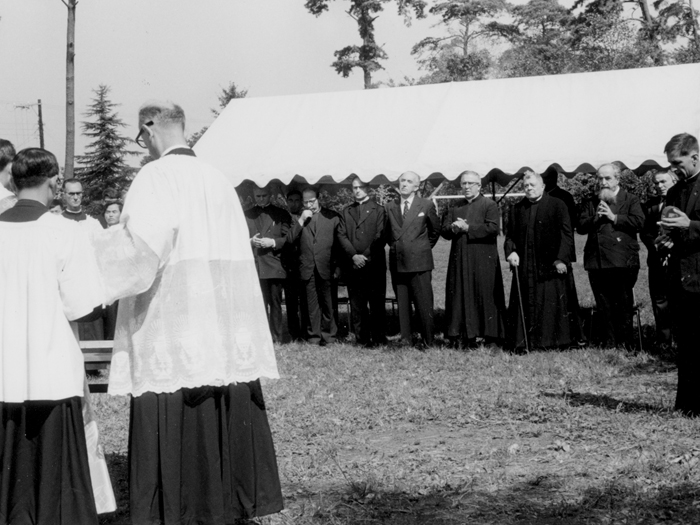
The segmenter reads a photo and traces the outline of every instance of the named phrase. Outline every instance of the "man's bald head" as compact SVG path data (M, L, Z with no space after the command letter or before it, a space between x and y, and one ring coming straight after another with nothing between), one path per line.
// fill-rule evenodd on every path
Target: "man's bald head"
M143 104L139 110L139 127L147 123L152 121L154 126L166 128L173 127L178 127L184 131L185 125L185 114L183 109L178 105L170 101L165 101L151 100Z
M139 111L139 133L136 139L137 144L147 147L152 157L158 158L167 150L174 147L187 146L184 134L185 122L185 114L181 107L169 101L149 101L142 105ZM139 138L143 143L139 142Z

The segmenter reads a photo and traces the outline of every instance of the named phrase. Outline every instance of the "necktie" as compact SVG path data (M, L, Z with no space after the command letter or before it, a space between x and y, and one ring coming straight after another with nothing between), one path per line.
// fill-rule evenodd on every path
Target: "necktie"
M409 207L409 201L406 200L404 203L404 207L402 215L402 218L405 219L407 215Z

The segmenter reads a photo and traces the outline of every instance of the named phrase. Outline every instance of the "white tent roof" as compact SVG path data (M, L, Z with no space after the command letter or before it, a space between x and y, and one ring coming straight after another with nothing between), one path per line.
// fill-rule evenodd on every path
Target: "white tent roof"
M697 136L700 129L700 64L591 73L464 82L383 89L273 97L233 99L195 146L198 156L218 167L237 185L247 179L261 186L275 178L287 185L297 174L309 183L342 181L354 173L367 182L397 179L403 171L413 170L424 178L428 176L453 179L468 168L484 175L491 172L517 173L528 167L541 173L554 164L563 172L585 171L606 162L619 161L633 170L648 163L665 165L664 145L675 133L688 132Z

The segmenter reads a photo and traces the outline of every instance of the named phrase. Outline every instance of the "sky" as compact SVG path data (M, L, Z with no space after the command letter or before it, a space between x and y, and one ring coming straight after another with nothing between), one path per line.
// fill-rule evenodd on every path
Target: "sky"
M121 134L135 137L138 107L148 99L168 99L177 102L186 110L188 135L213 122L210 108L217 106L217 95L231 80L254 97L363 89L363 78L359 69L346 80L331 67L334 51L359 42L356 24L344 11L346 1L331 1L331 10L316 18L305 10L302 0L79 0L76 19L76 154L83 154L86 143L79 127L96 88L103 83L111 88L110 100L121 105L116 110L127 125ZM65 148L65 69L67 10L61 0L0 0L0 138L11 140L18 149L39 145L36 103L41 98L46 146L63 163ZM424 37L439 33L434 15L406 27L392 2L376 21L376 38L389 55L384 69L373 77L374 81L402 80L404 76L417 77L422 74L409 50ZM138 157L128 162L138 166Z

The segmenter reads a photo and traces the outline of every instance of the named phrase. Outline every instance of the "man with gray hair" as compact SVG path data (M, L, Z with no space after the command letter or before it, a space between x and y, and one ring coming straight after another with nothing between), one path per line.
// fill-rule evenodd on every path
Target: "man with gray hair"
M430 200L421 198L416 195L420 185L420 177L416 173L409 171L402 174L399 179L398 190L401 199L387 204L386 211L388 219L387 228L387 238L390 248L389 258L392 281L398 304L401 339L403 344L412 345L413 328L411 324L411 302L415 305L420 324L419 328L422 338L419 347L432 346L434 337L432 273L434 266L432 251L440 236L440 223L434 204Z
M506 227L505 255L515 274L511 287L509 310L509 346L516 350L526 348L565 348L577 344L581 338L581 329L578 311L578 303L572 271L571 248L574 241L569 213L565 203L545 192L545 183L539 174L529 171L523 178L526 197L512 207ZM522 316L519 309L522 304Z
M446 336L454 346L474 346L477 337L484 338L487 342L501 344L505 336L505 298L499 258L497 248L497 239L500 228L500 216L497 203L481 195L481 177L477 172L465 171L460 175L460 183L465 199L449 209L442 222L442 236L452 244L448 263L445 300Z
M630 348L632 339L632 322L634 303L633 292L640 266L637 236L644 224L644 214L638 199L620 187L620 168L615 164L603 164L597 171L598 196L583 205L577 233L588 236L584 249L584 267L588 272L590 284L596 303L598 326L602 327L599 336L601 345Z
M277 512L283 507L275 455L259 379L279 377L245 218L233 186L220 171L197 159L184 137L185 116L182 108L170 102L148 102L139 110L139 133L135 141L157 159L143 167L130 186L119 225L102 232L95 240L101 273L107 289L106 304L120 299L108 393L132 396L129 443L130 511L132 523L227 523Z

